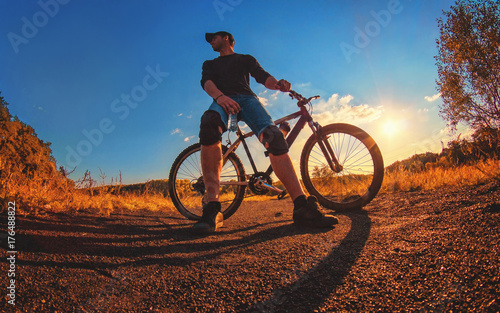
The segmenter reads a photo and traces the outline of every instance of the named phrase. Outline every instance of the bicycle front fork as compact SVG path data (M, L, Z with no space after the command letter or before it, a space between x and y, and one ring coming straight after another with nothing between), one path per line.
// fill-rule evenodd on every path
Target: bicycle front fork
M316 136L318 144L331 170L336 173L340 173L343 169L343 166L339 162L328 140L329 136L325 136L322 132L322 128L319 123L310 121L309 123L311 128Z

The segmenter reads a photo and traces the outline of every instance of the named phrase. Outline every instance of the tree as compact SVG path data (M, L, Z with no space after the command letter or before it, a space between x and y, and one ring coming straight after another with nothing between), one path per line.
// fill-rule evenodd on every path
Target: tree
M464 122L475 128L486 127L496 129L500 129L500 0L457 0L450 11L444 12L446 20L439 19L440 37L437 41L439 51L436 57L439 77L436 81L443 100L441 115L455 130L458 122Z
M7 107L8 105L7 101L1 96L1 91L0 93L0 122L4 122L9 121L11 117Z
M33 128L9 113L7 101L0 95L0 202L15 201L26 210L43 206L49 201L54 200L68 199L72 196L67 192L72 189L75 184L56 169L56 163L50 148L50 143L39 139Z
M475 131L475 132L472 136L473 148L475 153L481 157L490 158L496 158L500 157L500 129L494 129L485 127L481 127Z

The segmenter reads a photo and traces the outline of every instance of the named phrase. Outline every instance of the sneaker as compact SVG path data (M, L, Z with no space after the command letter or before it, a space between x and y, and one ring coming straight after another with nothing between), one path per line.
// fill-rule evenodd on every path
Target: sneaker
M331 227L336 224L338 224L338 219L331 215L325 215L319 211L317 202L317 198L313 196L308 196L306 203L294 209L293 216L294 224L298 226L304 227L323 228Z
M219 228L223 225L223 215L221 212L221 206L220 202L210 202L203 206L203 213L201 218L198 222L193 225L193 231L200 234L207 234L215 232Z

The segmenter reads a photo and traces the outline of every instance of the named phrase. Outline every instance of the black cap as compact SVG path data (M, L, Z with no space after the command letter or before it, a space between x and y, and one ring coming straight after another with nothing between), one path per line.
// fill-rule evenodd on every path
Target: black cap
M215 33L206 33L205 36L206 41L209 43L211 42L214 36L219 35L222 37L228 36L229 42L232 46L234 43L234 39L233 35L225 31L219 31Z

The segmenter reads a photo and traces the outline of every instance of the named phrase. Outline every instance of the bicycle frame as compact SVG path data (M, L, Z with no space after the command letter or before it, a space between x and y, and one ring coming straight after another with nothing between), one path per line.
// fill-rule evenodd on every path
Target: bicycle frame
M312 118L304 107L301 107L301 110L282 118L275 121L275 125L278 125L282 123L296 118L300 116L300 118L296 124L286 137L286 140L289 147L291 147L293 143L304 126L308 122L312 121ZM254 163L245 141L245 139L254 136L254 132L244 133L241 130L239 126L236 132L238 137L234 143L229 146L227 151L224 155L223 159L226 160L228 155L236 150L239 146L242 143L248 156L255 173L257 170ZM272 173L272 169L268 169L269 173Z
M295 125L286 136L286 142L290 148L306 124L308 123L314 135L322 137L321 132L321 126L316 122L314 122L305 105L311 101L300 98L298 104L301 110L274 121L275 125L279 125L282 123L298 118L300 118ZM244 133L241 130L239 126L238 127L236 133L238 137L229 147L223 157L223 162L225 163L229 154L233 152L242 144L255 175L258 171L245 139L254 135L254 132ZM340 171L341 167L336 158L330 145L324 145L323 140L319 140L321 150L325 156L331 169L336 172ZM261 186L273 191L281 193L287 192L270 185L262 181L258 182ZM248 181L245 177L245 182L220 182L221 185L248 185ZM273 173L273 169L270 164L265 173L268 176Z

